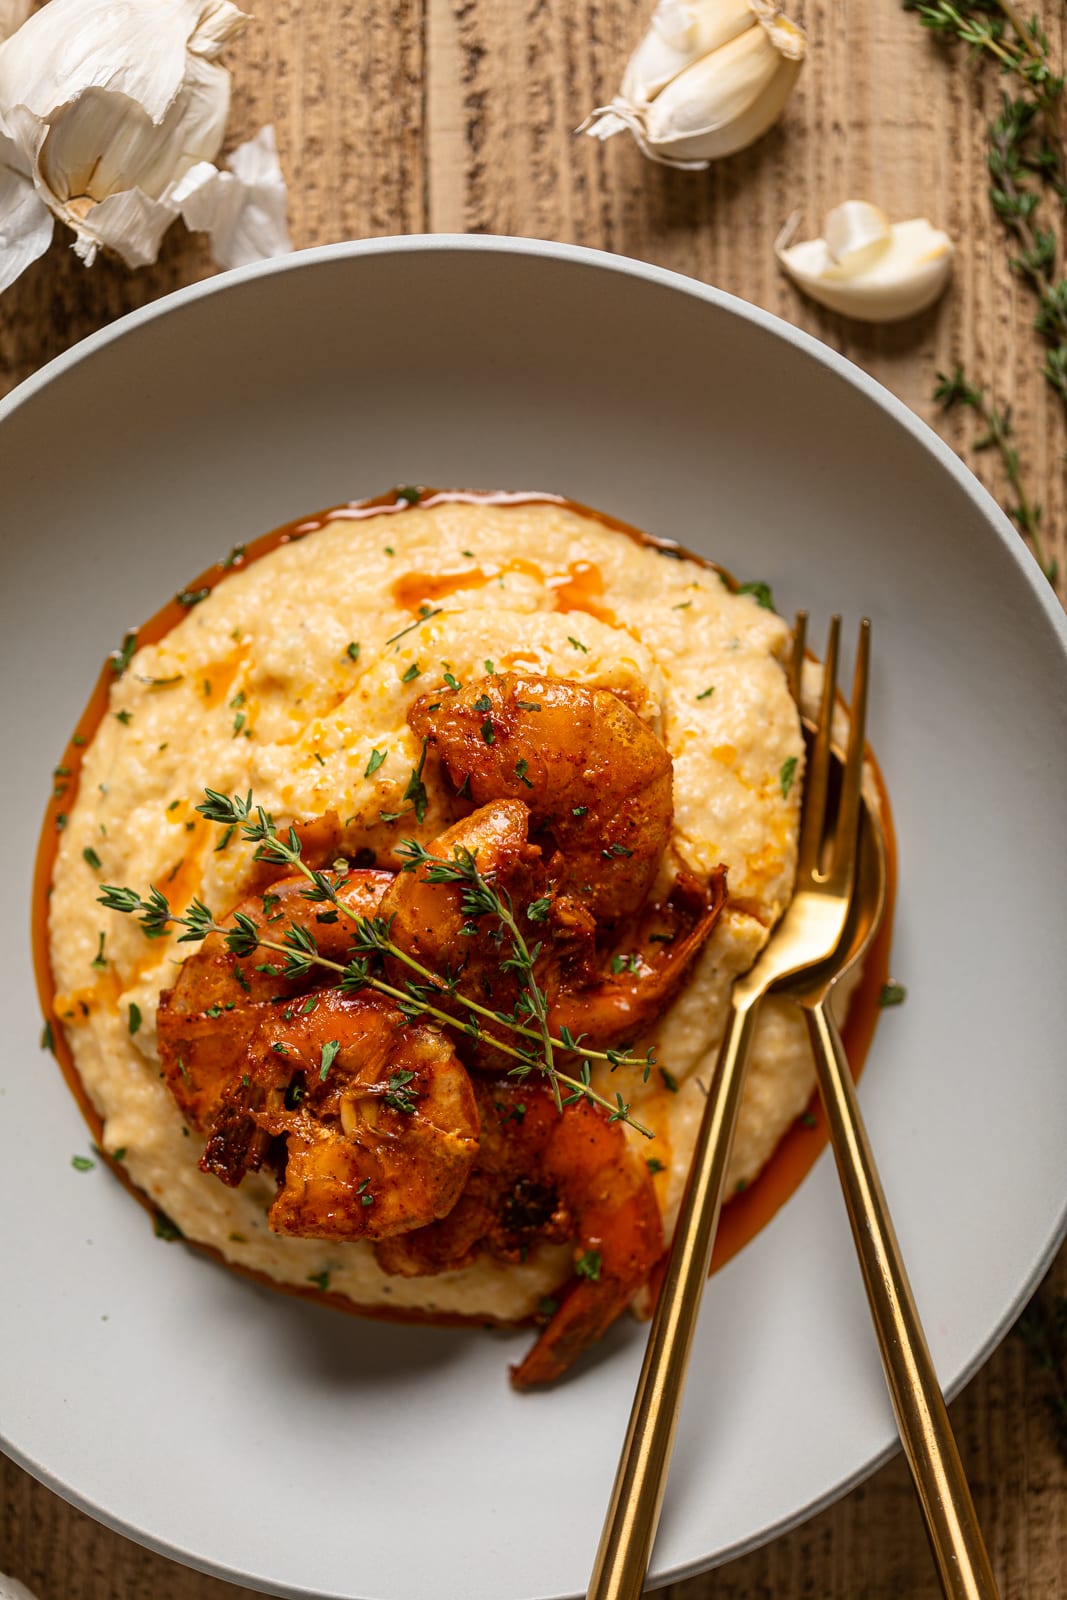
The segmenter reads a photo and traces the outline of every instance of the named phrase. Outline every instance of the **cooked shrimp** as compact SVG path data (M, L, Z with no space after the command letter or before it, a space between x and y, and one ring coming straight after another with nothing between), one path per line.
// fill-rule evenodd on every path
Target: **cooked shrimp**
M558 1037L565 1028L575 1037L583 1034L590 1047L604 1049L632 1040L650 1028L675 997L692 964L716 924L726 902L726 872L721 866L704 886L688 873L680 874L663 904L650 906L621 933L606 969L571 984L552 999L549 1010L549 1027Z
M448 1214L460 1196L478 1146L479 1119L470 1079L442 1033L405 1020L395 1005L372 992L346 996L335 990L313 992L306 1003L263 1020L249 1046L229 1102L272 1139L285 1139L286 1152L280 1187L269 1214L270 1227L280 1233L306 1237L382 1239L429 1223ZM210 1139L202 1166L227 1176L224 1140Z
M314 988L315 972L302 979L286 979L277 971L283 959L263 950L240 960L227 949L224 934L211 934L183 968L176 986L161 997L157 1031L164 1075L189 1125L209 1136L200 1167L233 1186L270 1159L279 1169L281 1185L269 1221L278 1232L327 1237L380 1239L446 1215L461 1191L477 1147L478 1115L467 1073L447 1040L435 1030L406 1021L394 1003L370 992L346 996L333 989ZM241 913L275 941L292 925L309 930L326 959L345 961L352 941L351 920L304 896L307 879L292 877L241 903L221 925L233 926ZM337 883L339 900L358 916L374 914L392 874L355 871Z
M315 974L300 983L278 975L285 958L264 951L239 960L227 947L224 934L212 933L184 963L174 987L161 993L157 1022L159 1049L166 1081L191 1127L206 1132L230 1087L235 1064L243 1055L261 1018L276 1011L275 996L296 996L315 982ZM306 899L307 878L298 875L284 878L239 903L219 925L234 928L238 914L248 917L265 938L278 939L291 924L312 932L324 958L344 962L353 937L350 921L345 915L332 917L329 906ZM340 900L356 915L373 915L393 876L390 872L354 871L334 880Z
M621 1127L585 1100L557 1110L551 1091L537 1084L478 1080L475 1089L482 1118L479 1153L462 1197L444 1221L380 1244L375 1252L385 1271L412 1276L467 1266L482 1249L506 1261L523 1260L534 1244L573 1241L574 1276L561 1288L558 1305L527 1356L512 1371L513 1384L521 1390L557 1379L613 1323L647 1279L665 1249L661 1221L648 1166L629 1145Z
M420 697L409 710L408 723L438 752L454 784L479 804L505 797L523 801L530 808L536 829L549 835L558 853L549 863L549 874L559 891L572 895L597 918L610 921L633 913L645 900L670 837L673 814L671 757L660 740L621 699L608 690L582 686L570 681L508 673L491 675L458 691L439 691Z
M521 991L518 977L506 963L510 940L501 938L500 922L491 916L473 920L463 911L463 885L429 882L430 865L423 862L415 871L400 873L382 898L378 915L389 923L391 940L432 971L447 979L461 994L495 1012L511 1014ZM448 829L427 847L432 856L451 862L457 852L474 855L480 872L507 898L528 947L542 946L534 968L538 984L552 994L556 992L561 954L547 933L548 883L541 850L528 842L529 810L521 801L504 799L482 807ZM466 1024L471 1013L450 995L442 995L434 1001ZM412 971L394 957L385 963L390 979L399 986L411 978ZM509 1031L483 1019L484 1034L511 1038ZM540 903L543 916L532 922L527 909ZM459 1041L468 1055L476 1054L470 1040Z

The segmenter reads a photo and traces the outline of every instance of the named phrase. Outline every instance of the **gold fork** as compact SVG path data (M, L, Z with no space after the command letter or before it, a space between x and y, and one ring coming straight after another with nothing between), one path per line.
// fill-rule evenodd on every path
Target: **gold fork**
M841 618L834 616L830 626L819 715L804 787L796 888L786 912L753 968L733 985L730 1016L705 1105L599 1547L587 1593L588 1600L635 1600L640 1595L656 1530L677 1423L692 1340L715 1237L746 1060L761 998L772 986L831 962L844 934L855 881L871 627L865 618L859 630L850 732L835 820L829 821L832 732ZM790 684L796 698L804 639L791 657Z
M781 986L804 1010L814 1051L818 1084L895 1415L946 1600L997 1600L997 1589L935 1371L927 1345L860 1110L849 1066L830 1004L833 987L865 954L881 922L885 902L887 871L884 833L876 809L865 804L862 810L858 875L846 935L830 968L798 976ZM799 707L806 618L797 616L791 685Z

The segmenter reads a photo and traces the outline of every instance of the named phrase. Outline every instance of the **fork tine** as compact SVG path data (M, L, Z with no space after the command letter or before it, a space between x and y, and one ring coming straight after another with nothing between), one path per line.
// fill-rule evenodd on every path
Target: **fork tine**
M859 813L861 798L870 656L871 625L869 619L863 618L859 630L850 713L850 730L837 817L834 858L831 870L835 878L842 876L850 878L855 866Z
M802 672L806 646L806 634L808 615L807 611L801 610L796 613L793 634L793 645L787 672L787 679L790 692L799 711L801 707Z
M798 873L817 873L819 868L827 798L840 633L840 615L834 615L831 619L824 665L824 675L817 729L810 753L805 784L805 799L799 851Z

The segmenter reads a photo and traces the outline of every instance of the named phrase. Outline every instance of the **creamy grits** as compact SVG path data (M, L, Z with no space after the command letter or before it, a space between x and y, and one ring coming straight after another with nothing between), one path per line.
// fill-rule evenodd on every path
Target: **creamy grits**
M103 1121L103 1146L190 1240L210 1245L227 1260L297 1287L328 1273L329 1290L365 1308L514 1320L528 1316L569 1271L566 1246L541 1246L524 1262L504 1264L484 1254L468 1267L427 1277L389 1276L367 1242L279 1237L266 1224L274 1183L260 1172L232 1190L197 1168L202 1142L190 1135L160 1073L155 1024L158 999L191 949L172 935L149 941L135 921L98 905L101 884L157 885L178 908L198 897L220 917L244 896L253 877L252 846L203 819L195 809L206 790L253 795L282 825L335 812L344 825L344 855L392 868L400 838L433 839L444 823L433 788L421 824L404 812L404 791L421 751L405 717L413 701L449 673L466 682L491 671L540 674L614 691L662 738L673 760L674 822L664 872L684 866L699 877L726 865L729 900L680 994L641 1045L652 1044L657 1063L646 1084L634 1068L623 1088L636 1116L656 1131L657 1196L669 1232L734 976L750 967L792 893L805 746L782 666L788 635L784 621L749 594L733 594L715 571L632 540L591 515L552 500L504 503L440 499L396 513L327 520L321 528L231 572L159 642L138 649L112 687L108 709L85 755L79 788L59 844L49 911L56 1004L82 1083ZM786 1002L763 1006L728 1176L728 1193L751 1182L810 1099L814 1078L804 1024Z

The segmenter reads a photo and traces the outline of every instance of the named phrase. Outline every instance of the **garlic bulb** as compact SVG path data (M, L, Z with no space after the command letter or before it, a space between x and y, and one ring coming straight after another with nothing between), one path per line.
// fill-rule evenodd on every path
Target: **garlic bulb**
M249 20L230 0L50 0L0 46L0 290L49 245L55 217L73 229L73 249L89 265L101 248L113 250L132 268L155 261L164 231L196 194L194 226L208 232L221 265L237 264L218 248L217 232L234 237L235 184L241 185L236 151L229 187L206 183L220 147L229 110L230 77L216 57ZM275 255L290 249L284 218L284 187L268 129L256 140L255 181L261 202L264 181L282 198L270 212L270 226L253 230L258 254ZM268 173L263 170L264 157L274 162Z
M656 162L686 170L704 170L711 161L737 152L761 137L778 118L791 92L805 54L806 40L802 30L782 15L779 0L659 0L648 30L627 64L619 94L609 105L595 109L577 130L603 140L627 128L644 154Z
M774 246L780 264L797 286L818 302L837 312L875 323L899 320L926 310L943 292L951 274L954 247L947 235L922 218L891 224L885 214L870 202L845 201L825 217L822 238L791 244L798 218L790 218Z

